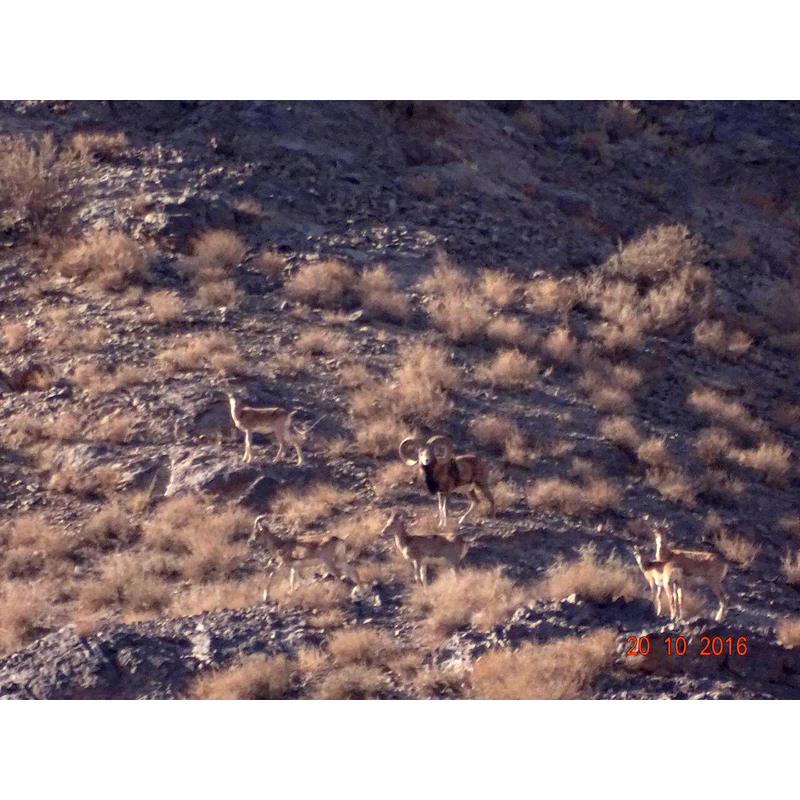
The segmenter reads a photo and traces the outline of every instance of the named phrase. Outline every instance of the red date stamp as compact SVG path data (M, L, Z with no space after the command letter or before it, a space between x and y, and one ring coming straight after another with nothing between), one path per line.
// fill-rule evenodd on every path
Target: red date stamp
M701 656L720 656L725 653L732 655L745 656L747 652L747 638L743 636L737 638L716 636L712 637L702 636L700 640L700 648L696 655ZM648 636L628 636L626 642L626 656L646 656L650 653L651 644ZM686 638L682 636L669 636L659 642L668 656L682 657L686 655L688 644Z

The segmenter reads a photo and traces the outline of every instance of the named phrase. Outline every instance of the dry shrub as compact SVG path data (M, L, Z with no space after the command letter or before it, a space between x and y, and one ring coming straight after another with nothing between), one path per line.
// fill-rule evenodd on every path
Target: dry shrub
M444 251L439 250L435 253L433 270L420 281L419 288L425 293L432 295L447 295L454 292L461 295L468 293L470 282L468 277Z
M107 497L117 491L123 475L117 468L110 466L100 466L88 472L69 466L65 466L52 473L48 482L48 489L61 493L70 493L84 498L93 497Z
M169 609L170 616L189 616L219 609L237 609L253 607L262 602L262 597L266 582L263 575L245 580L239 579L215 584L194 586L182 593L173 596Z
M285 608L299 610L322 612L328 612L343 608L347 602L350 590L350 585L340 580L333 580L309 582L308 576L297 577L295 591L290 591L289 579L277 579L272 582L269 593L269 599Z
M311 369L313 362L310 356L299 354L293 349L286 348L278 351L271 356L269 363L270 367L276 376L294 377Z
M357 281L355 273L350 267L339 261L329 260L308 263L300 267L284 285L289 298L312 306L326 308L340 308L346 304L350 294L355 288Z
M637 238L628 242L601 267L605 273L633 281L651 285L684 269L692 267L703 260L703 249L700 243L692 237L687 227L681 224L674 225L660 225L650 229Z
M653 488L663 497L669 501L689 507L694 507L696 500L696 487L691 478L684 472L677 468L655 468L647 470L646 477L646 483Z
M342 365L338 371L337 376L341 384L346 388L358 388L367 385L372 385L375 381L375 376L364 364L356 362Z
M496 318L489 323L486 332L487 337L494 345L508 348L525 349L533 349L536 344L536 337L520 319L505 316Z
M286 264L285 258L277 251L268 249L260 251L257 257L253 260L252 265L260 272L268 277L277 278L282 274Z
M516 422L510 418L487 414L473 419L470 424L470 431L472 436L481 447L489 448L495 455L504 455L508 463L521 464L527 462L527 444L526 439Z
M633 399L629 393L618 387L605 385L603 386L596 386L590 394L589 401L599 413L617 413L626 411L633 403Z
M743 331L726 332L724 323L720 321L713 322L709 321L702 321L695 326L693 331L695 343L708 354L735 360L745 354L752 344L752 338Z
M622 490L613 483L605 479L595 477L588 480L582 485L568 482L558 478L540 479L529 485L526 491L526 498L530 507L537 510L547 509L575 516L580 516L600 513L617 508L622 496Z
M142 553L127 552L108 557L102 562L96 578L83 584L81 590L81 604L90 611L117 612L160 613L169 605L170 592L168 587L156 580L155 575L144 570Z
M489 384L495 387L509 389L530 385L539 373L539 365L536 360L528 357L518 350L502 350L496 354L492 361L480 364L476 367L474 375L478 381Z
M400 648L398 642L386 632L373 630L362 626L336 632L329 638L328 649L335 662L340 665L357 664L368 666L378 666L385 663L388 658L396 653Z
M6 582L0 588L0 651L7 652L16 650L30 643L48 631L52 609L52 605L41 583Z
M723 428L713 427L701 430L695 439L693 446L699 458L707 464L717 464L727 459L731 459L735 456L736 448L731 434Z
M572 337L568 328L564 327L552 331L542 342L541 348L543 355L551 361L558 364L570 363L576 355L577 349L577 344L574 338Z
M777 637L782 646L789 648L794 648L800 646L800 618L792 618L779 621L776 627L776 631Z
M736 460L744 466L756 470L768 482L775 485L785 485L792 468L791 460L792 450L779 442L768 443L763 441L757 448L740 450L736 454Z
M328 533L337 536L345 541L350 549L356 556L370 548L376 542L386 520L386 516L383 512L376 510L362 510L338 520L328 528Z
M150 307L153 320L160 324L167 324L181 317L185 314L185 307L182 301L175 293L167 291L159 291L150 294L146 299Z
M687 403L696 413L709 418L718 424L724 425L744 436L758 437L766 433L766 426L762 421L754 420L743 404L737 401L728 399L719 391L712 389L694 389L689 396Z
M132 520L129 510L118 501L114 501L107 506L94 514L83 526L79 541L80 545L98 549L106 552L120 549L134 543L139 534L138 524Z
M569 637L545 644L526 644L517 650L493 650L480 657L476 663L470 679L473 696L480 699L501 700L554 699L578 699L587 697L587 689L598 675L612 664L616 651L616 634L608 629L603 629L583 637Z
M381 670L373 667L351 664L329 674L322 682L314 695L314 699L323 700L356 700L379 699L388 692L388 683Z
M375 388L387 396L387 400L396 413L406 418L411 418L429 422L437 421L449 408L447 392L456 388L460 382L459 372L450 362L449 353L438 346L425 343L410 343L400 348L398 355L398 365L392 373L389 393L382 384L376 384Z
M89 162L99 159L110 159L119 157L129 145L128 138L124 132L111 133L99 131L88 131L74 134L71 139L69 147L80 161Z
M394 455L400 442L409 434L409 428L391 414L382 414L358 423L355 433L357 451L365 455L375 458L383 458Z
M373 474L371 480L373 491L376 497L382 500L395 500L404 496L410 489L415 480L418 473L416 467L410 467L399 461L393 461L376 470Z
M793 515L783 515L778 521L778 528L788 535L800 537L800 517Z
M322 328L315 328L303 332L296 341L295 345L298 351L305 354L318 355L341 355L349 349L349 340L344 334L326 330Z
M750 568L760 553L763 548L751 539L726 532L722 530L714 540L714 544L728 560L733 562L745 569Z
M484 335L490 320L490 315L484 300L479 296L473 293L452 292L431 300L428 310L434 326L448 338L455 343L464 344L480 340Z
M641 443L636 452L639 461L648 466L657 468L666 469L672 468L675 462L672 455L666 447L666 440L663 438L652 437Z
M800 588L800 552L795 552L793 556L791 553L787 552L781 563L782 572L787 583L788 583L796 588Z
M478 289L489 304L497 308L505 308L515 303L521 292L521 285L514 275L506 271L492 270L484 270L481 274L478 284Z
M620 597L631 599L642 594L642 582L636 570L624 564L617 554L613 554L602 560L598 557L595 545L591 544L579 548L578 558L568 561L561 558L548 568L547 575L533 590L536 597L551 600L560 600L573 594L596 603L609 603Z
M64 411L55 416L50 421L43 423L42 432L43 437L49 439L61 442L70 442L75 441L81 436L83 428L83 420L78 417L75 411Z
M3 325L2 330L2 335L4 342L4 350L9 353L14 353L22 349L28 341L28 329L26 324L22 322L10 322Z
M130 414L117 410L106 415L90 428L89 437L97 441L119 444L129 442L132 438L135 420Z
M393 277L385 265L380 264L364 271L359 278L358 290L363 308L373 318L385 319L397 323L403 323L408 321L413 313L409 299L399 290Z
M523 495L521 490L518 485L510 481L504 481L500 480L494 481L490 477L490 482L492 486L492 491L495 501L496 513L501 514L517 505L520 501Z
M225 669L204 674L195 680L190 687L187 696L192 699L205 700L273 700L286 698L290 694L295 665L282 654L269 657L255 655L243 659L238 663Z
M632 419L625 417L616 416L607 418L601 421L598 427L599 433L613 443L622 449L630 453L635 453L642 442L642 436L635 426Z
M306 525L326 517L334 510L340 510L347 506L354 499L354 492L341 489L331 484L322 482L315 483L298 489L287 488L280 492L273 501L272 510L289 525Z
M524 602L524 592L502 573L499 568L492 571L484 571L472 569L463 569L456 573L448 572L439 576L433 583L426 585L416 584L412 587L408 602L412 611L425 617L423 624L426 632L435 639L441 639L468 625L483 631L488 630L505 619Z
M223 279L206 282L202 282L196 290L195 297L199 305L205 307L232 307L238 304L244 296L244 292L236 288L235 282L230 279Z
M463 691L463 676L454 670L449 670L439 667L431 666L420 670L413 679L412 684L422 698L426 699L457 698L461 696ZM418 654L416 668L420 667L420 658Z
M225 230L210 230L199 235L192 244L192 250L196 259L212 268L226 273L241 263L247 251L247 247L240 236L233 231Z
M90 286L104 291L119 291L146 277L153 256L151 250L141 245L129 236L117 231L108 231L96 230L89 233L81 240L67 247L56 259L54 263L55 270L64 277L76 278Z
M66 189L71 173L69 162L59 157L53 136L47 134L35 140L27 141L21 136L6 137L0 140L0 228L9 228L23 222L28 223L36 228L43 228L51 224L62 210L67 196Z
M557 280L553 278L539 278L530 282L526 289L527 304L534 309L540 311L567 313L573 309L580 299L580 290L572 280Z
M630 136L640 132L643 127L643 122L640 116L640 111L628 101L611 101L598 111L598 123L611 134L619 137Z
M207 334L189 336L185 344L178 345L157 355L155 359L171 372L194 371L202 369L215 369L224 374L232 374L244 372L245 362L237 350L233 339L228 333L214 332Z
M699 481L698 490L706 498L724 505L735 505L747 491L747 485L741 480L732 476L724 470L718 469L711 469L706 471Z

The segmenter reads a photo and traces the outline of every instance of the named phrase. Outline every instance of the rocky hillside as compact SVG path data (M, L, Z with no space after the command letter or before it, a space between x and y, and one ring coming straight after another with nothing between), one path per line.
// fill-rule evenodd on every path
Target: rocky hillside
M800 181L800 106L794 103L282 102L182 102L2 102L0 121L0 696L34 698L269 697L800 698L800 516L797 497ZM460 528L471 544L458 573L432 568L430 585L414 584L411 567L381 530L396 510L414 533L433 533L437 507L415 468L400 463L396 450L403 437L447 435L459 453L475 453L488 465L497 514L482 505ZM684 621L657 617L631 547L651 548L658 528L674 548L700 549L726 561L727 616L716 623L717 597L701 582L684 591ZM293 593L281 569L262 598L272 564L267 539L248 540L256 514L276 537L334 534L347 541L361 586L308 570ZM290 447L277 463L275 436L255 434L252 462L243 462L244 435L232 426L226 391L250 405L294 408L304 461ZM452 530L468 500L455 494L449 506ZM650 651L632 653L646 635Z

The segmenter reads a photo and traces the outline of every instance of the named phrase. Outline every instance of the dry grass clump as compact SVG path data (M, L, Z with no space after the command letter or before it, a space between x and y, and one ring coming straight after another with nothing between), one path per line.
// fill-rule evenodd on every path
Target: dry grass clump
M699 458L707 464L717 464L727 459L732 459L737 451L731 434L723 428L712 427L701 430L696 437L693 446Z
M572 280L557 280L553 278L539 278L530 282L526 289L527 304L532 308L539 311L567 313L572 310L580 300L580 290Z
M701 321L695 327L693 332L695 344L707 354L733 360L737 360L746 353L752 344L752 337L743 331L734 331L728 334L722 321Z
M117 231L108 231L96 230L89 233L81 240L67 247L56 259L53 266L58 273L65 277L75 278L92 287L106 291L119 291L144 278L147 274L153 256L151 250L141 245L129 236Z
M23 348L28 340L28 328L26 324L22 322L8 322L3 325L2 330L2 337L4 341L4 348L6 352L11 353L17 352Z
M408 321L412 315L412 309L409 299L398 288L394 278L385 265L380 264L364 271L359 278L358 289L362 307L371 317L388 320L397 323L403 323Z
M439 250L435 253L433 270L420 281L419 288L424 292L431 295L446 295L451 293L466 294L470 287L470 279L443 250Z
M202 369L213 369L225 375L240 374L245 368L245 362L237 350L232 335L221 332L214 332L209 334L193 335L186 339L186 344L179 344L157 355L155 359L171 373L196 371Z
M747 485L741 480L732 476L726 471L722 469L710 469L705 472L699 481L698 490L704 497L714 502L729 506L735 506L747 491Z
M506 271L496 270L484 270L481 274L478 284L478 290L489 304L497 308L505 308L515 303L520 296L522 288L520 283L514 275Z
M526 498L530 507L537 510L551 510L574 516L596 514L613 509L618 506L622 496L622 490L609 480L597 477L590 477L582 485L568 482L558 478L540 479L529 485L526 490Z
M527 356L518 350L501 350L491 361L480 364L476 367L474 374L478 381L500 388L509 389L530 385L539 373L539 362Z
M191 699L208 700L274 700L286 698L290 693L295 666L285 655L277 655L269 657L254 655L243 659L236 664L225 669L203 674L193 682L186 695Z
M310 582L310 574L297 577L296 589L291 592L288 577L274 580L270 586L269 599L285 608L319 612L328 612L340 609L346 604L351 587L348 583L340 580L329 580ZM267 583L265 578L262 585Z
M800 537L800 517L793 515L785 515L778 519L778 528L788 535Z
M529 350L534 348L537 340L535 336L520 319L506 316L499 316L490 322L486 331L487 338L495 345L510 348Z
M456 388L459 384L461 379L458 371L452 364L448 353L441 347L425 343L411 343L401 347L398 353L398 364L390 378L391 382L388 394L385 387L376 382L373 389L387 395L387 400L396 413L403 417L432 422L440 419L449 407L447 392Z
M359 453L375 458L383 458L396 454L398 445L403 438L410 434L408 426L391 414L380 414L379 416L371 417L359 422L355 431L356 448Z
M369 549L376 541L386 520L386 516L382 511L374 510L362 510L339 519L328 527L327 532L346 541L349 548L357 555Z
M153 573L143 569L142 553L125 552L107 557L101 564L97 577L84 583L81 588L81 604L89 610L115 613L126 612L158 614L169 605L170 597L169 587L158 581Z
M608 629L602 629L584 637L570 637L544 644L526 644L517 650L493 650L480 657L476 663L470 679L473 696L480 699L503 700L548 699L579 699L587 696L586 691L594 679L614 661L616 650L616 634Z
M237 305L244 296L244 292L236 288L235 282L230 279L223 279L200 283L195 293L195 298L200 306L209 308L212 307L231 307Z
M789 477L792 467L791 461L792 453L791 449L778 442L762 442L757 448L739 450L736 454L736 460L744 466L756 470L768 482L775 485L784 485Z
M43 228L55 222L55 218L63 211L67 183L71 174L69 162L59 156L54 137L49 133L35 140L28 141L22 136L4 137L0 142L0 227L7 228L25 222L36 228Z
M541 349L544 356L554 363L560 364L570 363L574 358L577 352L577 343L570 333L569 328L563 327L551 332L542 342Z
M122 478L121 472L115 467L103 465L87 472L71 466L64 466L52 473L47 485L50 490L61 493L70 493L84 498L95 497L107 497L117 491Z
M97 441L119 444L129 442L132 438L135 421L133 416L118 409L102 417L98 422L89 429L89 437Z
M355 288L357 283L356 275L350 267L340 261L329 260L308 263L300 267L285 284L285 290L290 298L316 307L327 308L339 308L346 304L348 297Z
M399 461L393 461L381 467L373 473L371 481L373 491L376 497L383 500L397 500L408 492L418 473L416 467L409 467Z
M327 330L323 328L313 328L302 333L294 343L299 352L312 355L341 355L349 349L349 342L347 336L341 333Z
M110 133L99 131L89 131L73 134L69 146L80 161L89 162L98 159L109 159L119 157L129 145L128 136L123 132Z
M594 387L589 396L589 401L599 413L618 413L623 412L630 408L633 404L633 399L629 393L619 387L606 385L599 385Z
M749 568L760 554L762 547L751 539L733 534L723 530L714 538L714 544L728 560L733 562L745 569Z
M514 420L496 415L489 414L474 418L470 424L470 431L472 436L481 447L489 448L495 455L503 455L508 462L514 464L524 464L527 460L527 445L526 438Z
M255 257L251 263L253 267L266 276L274 278L281 276L286 265L286 260L278 251L269 249L264 249Z
M788 551L782 560L781 565L782 572L787 583L797 588L800 588L800 552L795 552L793 555Z
M356 700L379 699L388 693L388 685L387 680L382 671L374 667L350 664L327 675L313 695L313 699L324 700Z
M480 630L488 630L509 616L512 611L524 603L524 592L498 569L487 571L465 568L455 574L447 572L428 585L416 584L412 587L408 602L412 611L425 617L423 624L425 631L435 639L442 639L460 628L470 625Z
M695 506L697 488L692 480L685 472L678 468L655 468L647 470L646 483L653 488L664 498L674 503L691 507Z
M480 296L473 293L450 292L431 301L428 310L431 319L435 327L453 342L460 344L470 343L480 340L484 335L490 320L489 310L485 302Z
M354 496L353 491L341 489L331 484L320 481L298 489L288 488L280 492L275 498L272 505L272 511L290 525L306 525L328 516L333 510L341 510L351 502Z
M641 131L644 124L640 116L640 111L628 101L611 101L598 111L598 123L610 134L618 137L631 136Z
M642 582L637 571L624 563L616 553L610 555L604 560L599 559L594 544L588 544L579 549L577 558L569 561L561 558L549 567L545 578L533 590L536 597L551 600L560 600L573 594L596 603L609 603L620 597L631 599L642 594Z
M694 266L702 261L703 249L699 242L693 238L685 225L660 225L650 229L636 239L630 241L605 263L602 268L605 273L648 285L656 284L665 276L673 275L682 269Z
M228 272L242 262L247 251L247 247L241 237L233 231L225 230L210 230L202 233L193 241L192 250L195 258L212 268L224 272Z
M793 648L800 646L800 618L792 618L779 621L776 627L776 632L778 640L784 647Z
M398 642L387 633L359 626L354 628L342 630L331 635L328 644L328 649L335 663L342 665L355 664L370 666L378 666L385 663L388 658L396 653L400 648Z
M83 429L83 420L78 417L75 411L64 411L44 422L42 428L42 437L61 442L72 442L78 440L81 436Z
M693 389L688 398L687 403L695 412L712 420L717 424L724 425L744 436L758 437L766 433L766 426L762 421L754 420L743 404L737 401L728 399L719 391L712 389Z
M116 499L97 512L84 523L79 540L81 545L99 549L106 552L121 549L134 543L138 537L139 531L139 526L132 518L128 509Z
M185 307L183 302L175 293L167 291L158 291L148 295L147 302L151 310L152 319L159 324L167 324L181 318L185 313Z
M190 616L208 611L226 608L231 609L249 608L261 603L266 580L260 575L253 578L245 579L240 578L218 583L192 586L185 591L174 595L169 607L169 615L174 616Z
M614 416L602 420L598 426L598 430L600 434L619 447L627 452L632 454L636 452L643 440L641 434L635 426L631 418L619 416Z
M641 443L636 452L638 458L640 462L650 467L665 469L673 468L675 464L674 458L667 448L665 438L651 437Z
M43 585L38 582L13 582L5 581L0 588L0 652L10 652L25 646L47 632L52 612L52 604L47 596Z

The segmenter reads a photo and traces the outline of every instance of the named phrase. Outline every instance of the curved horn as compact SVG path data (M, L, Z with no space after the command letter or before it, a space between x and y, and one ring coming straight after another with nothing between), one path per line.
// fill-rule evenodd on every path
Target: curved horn
M427 444L438 458L447 459L451 458L453 455L454 449L452 441L447 436L441 435L437 435L428 440ZM441 454L437 453L437 447L438 449Z
M408 466L415 466L419 461L419 451L421 444L419 440L415 437L408 437L400 443L398 450L400 459Z

